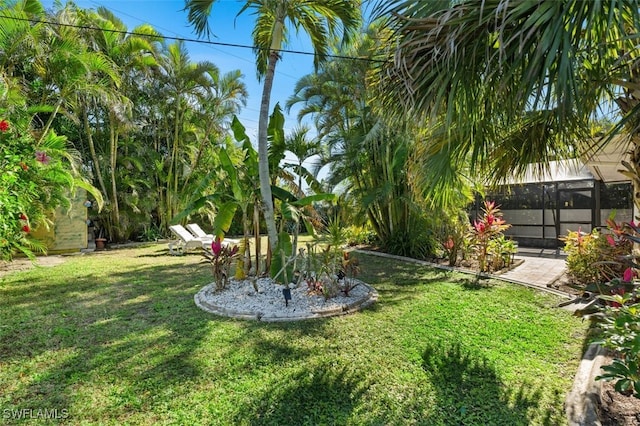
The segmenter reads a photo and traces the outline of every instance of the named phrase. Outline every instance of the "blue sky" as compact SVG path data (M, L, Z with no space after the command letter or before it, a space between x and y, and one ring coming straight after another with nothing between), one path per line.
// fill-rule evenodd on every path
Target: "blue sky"
M181 10L184 6L184 0L76 0L75 4L84 9L96 9L101 6L108 8L127 25L129 31L144 23L148 23L165 36L178 37L193 39L197 38L187 21L187 14ZM187 48L192 61L209 61L215 64L223 73L238 69L242 72L249 92L248 104L239 115L239 119L247 129L247 133L256 141L259 110L262 88L256 77L255 56L252 49L187 42ZM252 46L251 34L254 24L254 17L249 9L236 19L237 14L244 2L236 0L217 0L214 5L209 21L213 34L209 41ZM271 99L271 110L278 101L283 108L287 98L293 93L293 89L299 78L313 71L313 56L288 53L284 53L276 68L276 74ZM311 52L310 42L301 35L292 34L287 48L291 50ZM286 116L285 129L287 133L298 125L296 117L297 109L292 109L291 114ZM42 0L43 7L50 9L54 6L54 0Z

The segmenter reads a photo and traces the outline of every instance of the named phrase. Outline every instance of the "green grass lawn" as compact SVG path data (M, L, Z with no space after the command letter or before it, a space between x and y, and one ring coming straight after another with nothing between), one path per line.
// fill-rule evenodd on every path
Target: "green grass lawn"
M570 388L581 354L588 324L555 307L557 297L522 287L493 281L477 286L472 277L361 254L362 278L378 289L380 302L362 312L348 316L288 323L260 323L217 317L197 309L192 296L212 279L198 254L175 257L167 255L166 244L70 257L63 265L14 273L0 279L0 413L5 423L17 423L15 412L37 418L39 410L57 410L58 421L70 424L248 424L262 425L345 424L503 425L564 423L563 401Z

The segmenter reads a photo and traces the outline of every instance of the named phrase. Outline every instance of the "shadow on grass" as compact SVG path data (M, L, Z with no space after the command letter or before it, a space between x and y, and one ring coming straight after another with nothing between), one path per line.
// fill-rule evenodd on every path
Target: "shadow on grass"
M184 380L197 375L199 371L197 364L192 363L190 355L199 345L209 323L205 315L199 315L193 303L193 283L184 280L184 272L180 265L159 265L148 267L134 265L130 272L111 273L102 280L90 272L74 274L73 280L39 278L34 280L16 279L0 289L3 299L8 302L2 315L4 327L0 332L0 359L14 363L38 362L39 374L32 375L13 391L7 402L15 407L69 407L70 392L86 379L110 382L125 381L135 385L119 394L100 395L115 412L134 408L143 401L138 396L157 386Z
M344 367L340 368L319 365L316 369L305 369L290 377L277 388L268 389L252 398L240 406L234 420L234 424L267 425L333 424L347 424L365 392L368 381L365 377L358 376Z
M323 332L324 321L302 325L241 322L213 316L198 309L193 300L194 294L211 280L209 269L193 263L181 263L189 259L159 258L150 263L150 257L134 256L124 269L104 267L104 277L97 276L94 267L80 268L76 265L66 265L48 280L45 271L33 271L23 276L16 275L0 288L0 299L6 302L0 315L0 359L15 367L34 364L38 374L23 374L18 381L11 378L19 371L0 373L0 383L13 383L3 398L4 409L36 408L41 407L67 409L80 397L87 405L93 397L101 403L96 407L80 407L83 413L70 412L70 419L96 421L104 415L114 419L161 401L169 404L173 398L162 393L215 374L209 380L239 373L223 366L232 358L240 371L262 364L292 363L309 355L306 349L291 343L303 336L312 336ZM212 336L210 329L214 326L227 332ZM103 255L104 263L116 263ZM66 277L66 271L73 276L72 280Z
M509 389L501 380L494 365L480 355L464 349L457 343L451 344L434 343L427 346L423 354L423 368L434 388L436 404L439 408L430 419L425 419L425 424L476 425L521 425L536 424L553 425L560 421L562 413L551 411L543 412L543 419L530 419L530 413L540 411L540 390L531 388L524 384L518 389ZM562 406L560 394L556 396L553 407Z
M478 274L473 275L468 275L452 281L459 284L466 290L476 291L479 290L489 290L494 286L495 282L489 277Z

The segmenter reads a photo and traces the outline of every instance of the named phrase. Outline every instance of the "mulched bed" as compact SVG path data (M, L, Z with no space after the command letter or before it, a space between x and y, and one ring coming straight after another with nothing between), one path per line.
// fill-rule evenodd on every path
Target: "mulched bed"
M601 381L600 396L600 410L599 415L603 426L635 426L640 425L640 399L630 396L623 395L614 389L614 381ZM602 365L609 365L612 361L612 357L607 357Z

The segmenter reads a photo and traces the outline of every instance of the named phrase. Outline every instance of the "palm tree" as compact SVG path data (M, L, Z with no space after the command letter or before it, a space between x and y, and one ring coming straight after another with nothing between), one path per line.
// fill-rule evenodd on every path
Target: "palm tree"
M46 14L39 0L25 0L14 2L0 0L0 8L3 16L0 21L0 66L4 73L10 77L19 74L31 72L35 57L42 54L42 42L41 37L44 33L42 24L29 22L30 19L39 20Z
M378 24L369 25L351 45L337 51L340 57L324 63L316 73L305 76L297 82L294 94L287 102L288 108L296 104L302 105L298 118L312 117L326 151L323 161L329 168L328 183L345 191L356 203L361 210L349 220L368 220L383 245L399 254L425 255L429 248L427 238L421 238L415 230L426 217L424 203L413 189L414 170L410 166L414 151L414 142L420 135L408 120L388 121L377 99L373 76L375 60L384 49L385 31ZM344 57L372 59L355 61Z
M211 147L213 142L223 138L229 128L233 117L240 112L241 108L246 105L248 94L246 86L242 81L242 74L238 69L221 75L216 69L208 73L211 80L211 86L207 87L202 102L197 104L193 123L190 130L197 142L197 147L194 151L188 173L184 179L185 186L197 173L201 172L200 167L206 154L206 149Z
M317 180L316 173L304 166L304 162L311 158L322 154L322 148L319 139L308 140L309 127L302 126L295 129L289 136L285 138L285 150L294 155L296 162L283 164L283 170L291 170L297 175L298 179L296 183L292 185L293 193L299 200L306 196L301 185L304 178L308 186L317 193L322 192L320 184ZM294 234L292 253L297 253L298 237L300 224L296 223ZM317 214L311 206L307 206L308 213L317 216Z
M359 28L360 14L359 1L347 0L247 0L241 8L239 14L252 8L257 15L256 24L253 31L254 48L256 53L258 76L264 80L259 119L258 142L260 188L264 207L264 216L267 227L271 249L275 250L278 244L278 239L275 221L269 169L267 144L269 112L271 91L277 62L281 57L281 51L286 45L289 34L289 26L297 30L302 29L309 35L315 52L314 65L316 66L326 58L330 41L341 31L344 43L348 41L352 33ZM208 18L215 0L185 0L185 8L188 12L188 19L199 35L210 33Z
M640 51L636 48L640 18L638 0L605 1L599 2L572 0L542 2L525 0L424 2L398 0L379 4L377 15L384 18L398 39L391 64L381 69L389 100L416 116L439 119L445 138L436 138L430 149L459 165L466 162L474 169L492 168L497 177L522 173L530 162L546 162L569 151L584 150L580 143L588 136L589 122L602 105L611 105L611 96L625 95L631 103L620 99L622 118L614 130L619 131L625 127L630 132L635 146L631 158L636 174L640 169L640 138L637 127L640 104L629 95L639 88L635 78ZM635 205L640 208L640 180L634 179Z
M107 152L107 170L110 184L108 193L100 167L102 162L98 161L93 141L92 133L97 130L98 123L89 124L87 105L92 103L87 96L92 93L78 93L81 100L84 128L89 143L96 175L102 189L110 200L109 210L110 219L107 223L110 237L115 241L125 239L127 235L121 215L119 184L119 161L123 134L134 129L135 125L132 114L133 100L123 94L129 92L136 78L149 73L150 67L156 64L155 58L158 54L158 44L151 42L160 35L148 23L134 28L133 34L128 33L126 25L110 11L102 6L95 11L82 11L81 16L87 26L100 28L100 31L88 30L82 34L90 52L94 55L99 54L104 55L118 72L120 78L116 80L107 80L97 74L95 83L100 89L100 96L91 96L92 100L98 99L99 106L103 109L104 133L108 135Z
M180 177L184 173L182 156L184 151L181 147L188 123L193 112L191 106L203 102L213 83L210 76L219 74L219 69L213 64L206 61L196 63L192 62L182 42L176 42L169 45L165 53L158 60L160 71L158 78L163 84L163 98L167 101L166 141L167 145L166 172L166 185L164 195L164 207L161 211L161 218L163 225L167 225L173 220L173 216L184 207L180 203Z

